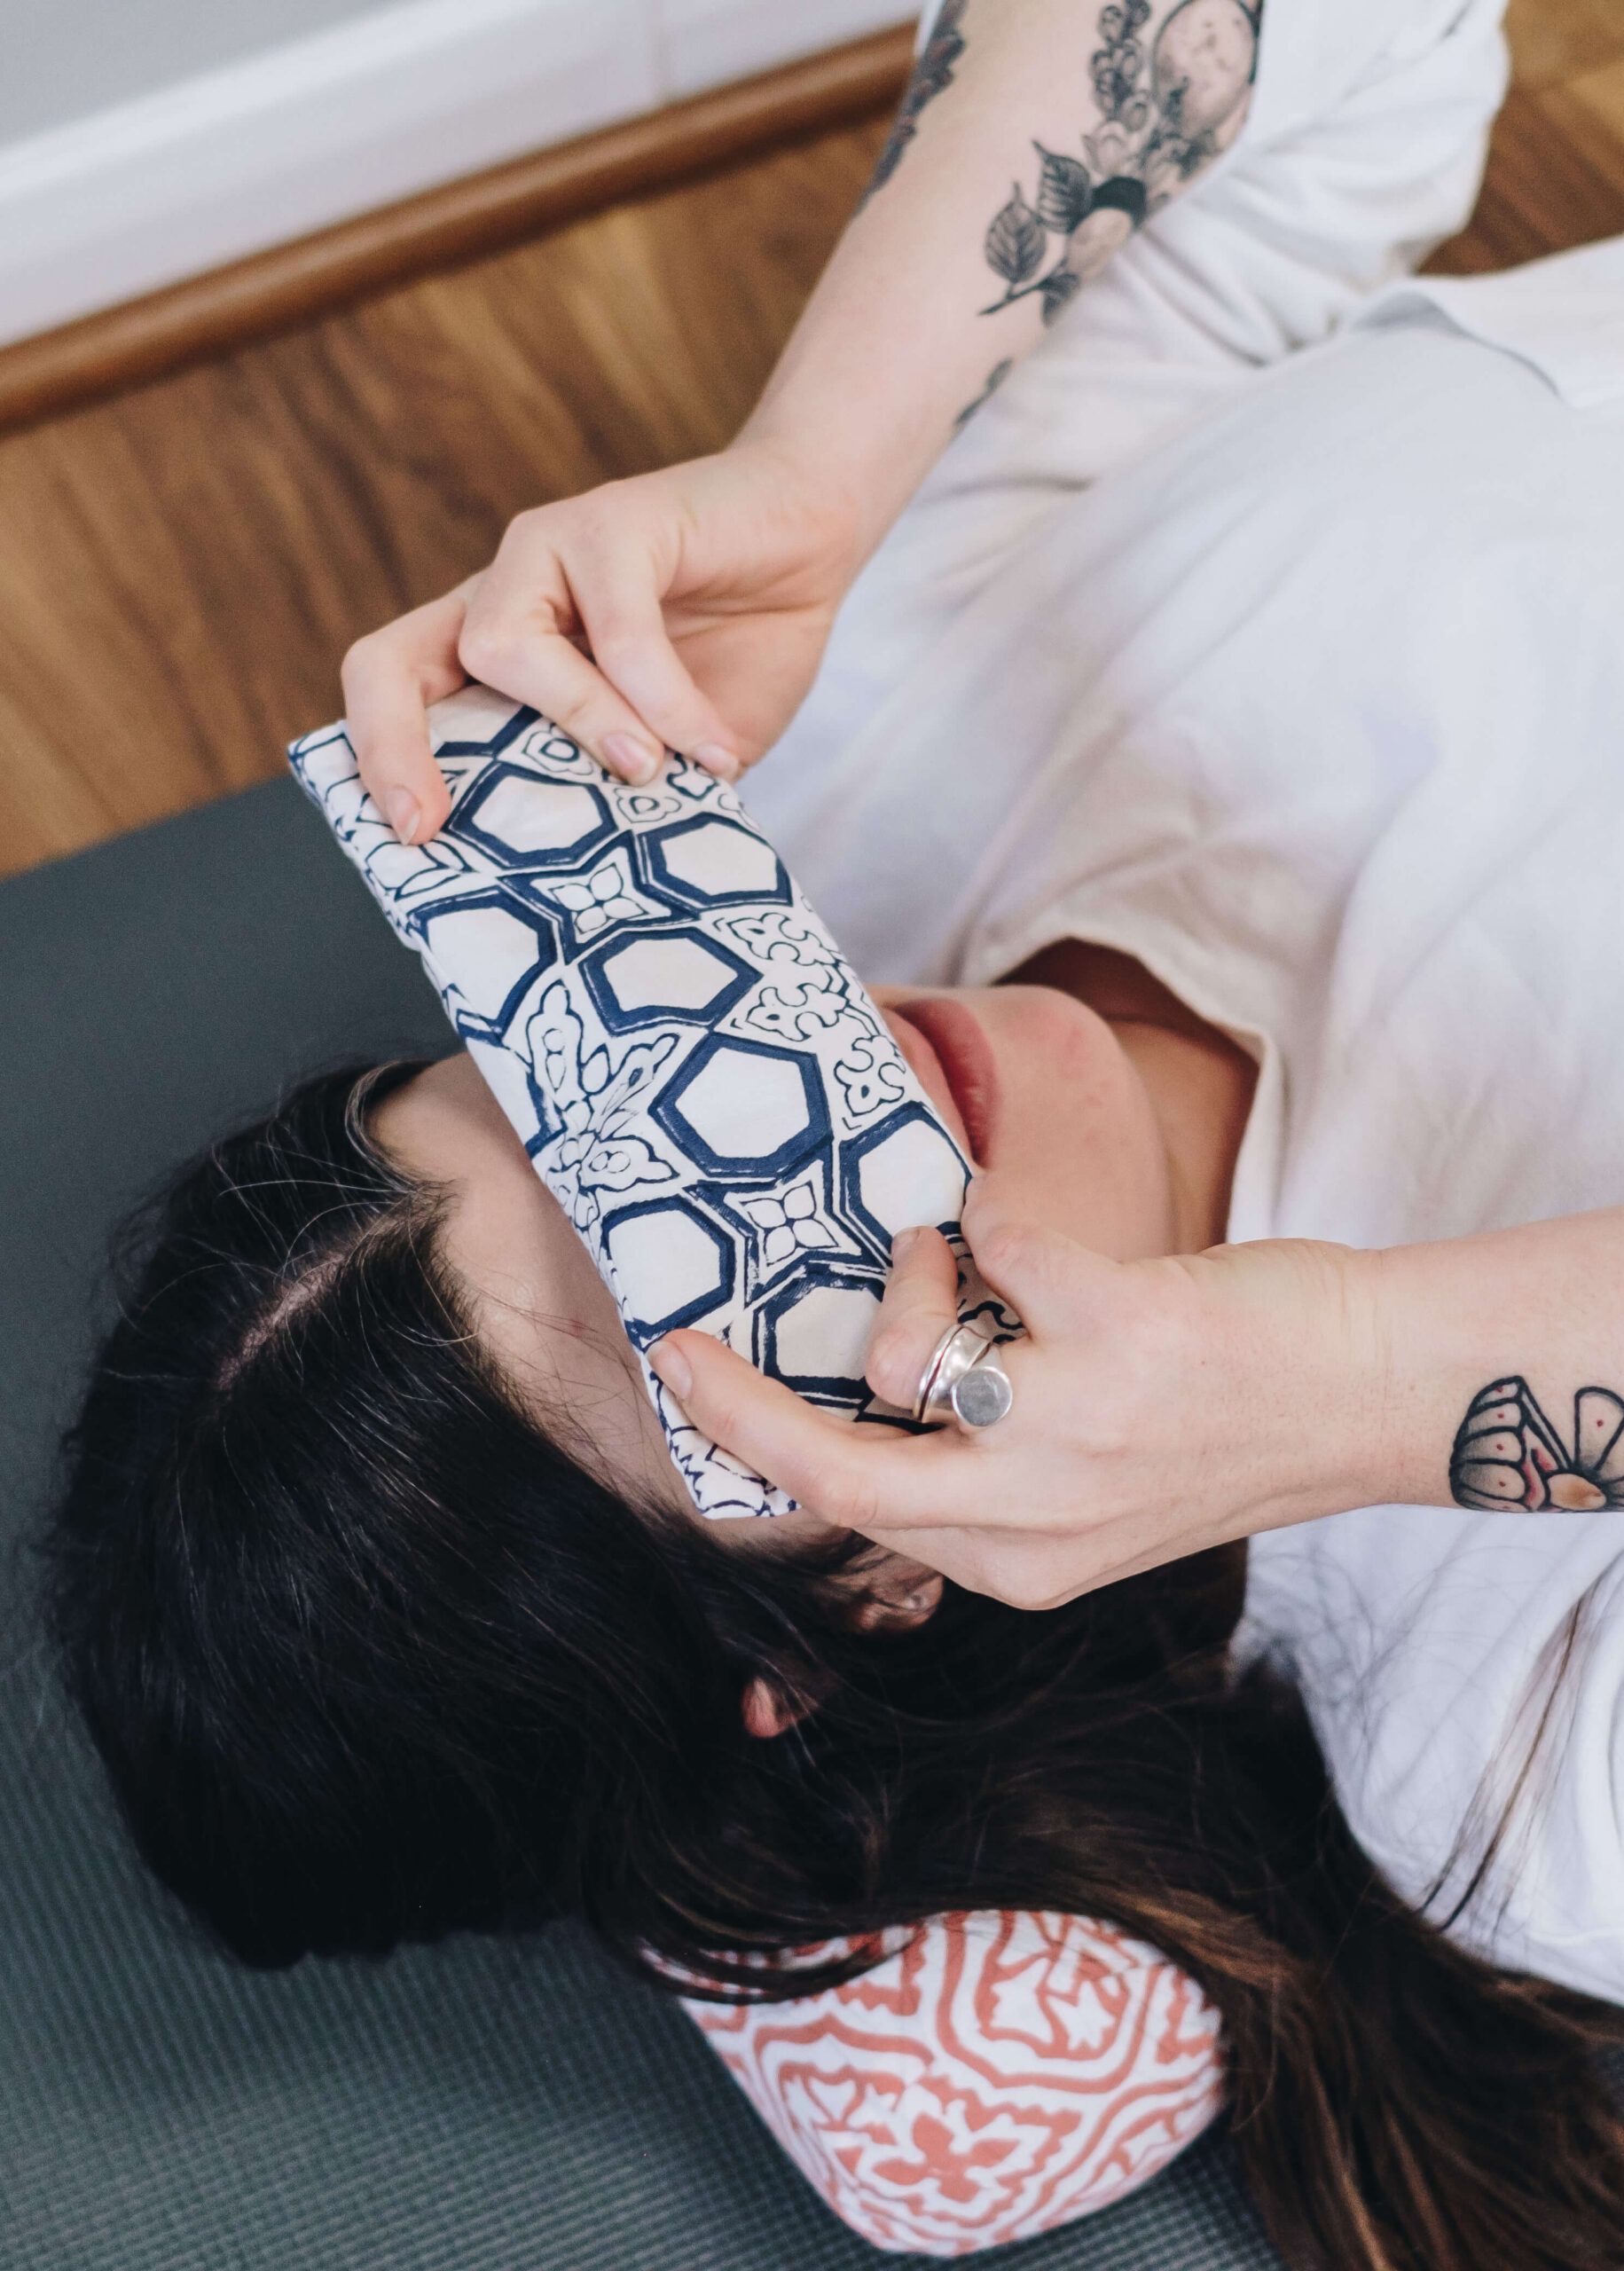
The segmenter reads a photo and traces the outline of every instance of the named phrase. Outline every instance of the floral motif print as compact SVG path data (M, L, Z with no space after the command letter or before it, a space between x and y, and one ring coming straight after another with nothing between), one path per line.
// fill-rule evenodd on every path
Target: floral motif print
M564 986L550 986L526 1031L536 1082L560 1128L547 1146L556 1172L573 1183L571 1220L583 1231L596 1223L601 1212L601 1194L671 1182L676 1172L670 1163L655 1156L647 1142L625 1132L628 1121L639 1112L657 1073L676 1045L669 1036L628 1049L613 1069L607 1048L588 1049L582 1020L572 1009Z
M839 1987L798 2000L735 2007L694 2001L686 2006L781 2145L843 2219L876 2246L948 2258L1032 2236L1106 2206L1149 2181L1210 2124L1225 2101L1225 2071L1217 2015L1190 1978L1151 1947L1096 1921L1051 1913L982 1912L932 1919L875 1968Z

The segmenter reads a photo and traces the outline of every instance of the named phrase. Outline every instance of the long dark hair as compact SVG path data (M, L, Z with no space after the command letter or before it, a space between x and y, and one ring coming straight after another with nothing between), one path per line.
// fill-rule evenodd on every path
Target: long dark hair
M145 1859L224 1943L256 1965L579 1914L626 1964L664 1985L672 1963L716 1995L799 1993L873 1957L776 1977L759 1955L964 1910L1021 1906L1100 1915L1151 1941L1190 1971L1222 2015L1232 2076L1233 2136L1270 2231L1299 2271L1568 2271L1624 2260L1624 2131L1593 2063L1597 2043L1624 2038L1624 2016L1476 1961L1404 1906L1359 1849L1338 1811L1300 1702L1264 1671L1234 1681L1226 1648L1236 1607L1234 1564L1209 1557L1036 1616L953 1591L922 1630L881 1637L854 1630L842 1577L862 1546L837 1537L816 1552L729 1551L702 1523L618 1498L523 1411L486 1356L438 1250L443 1198L404 1179L367 1138L365 1110L412 1066L313 1080L269 1121L210 1149L160 1205L70 1444L71 1477L51 1542L51 1612L66 1671ZM769 1741L745 1733L741 1698L758 1677L805 1709L790 1731Z

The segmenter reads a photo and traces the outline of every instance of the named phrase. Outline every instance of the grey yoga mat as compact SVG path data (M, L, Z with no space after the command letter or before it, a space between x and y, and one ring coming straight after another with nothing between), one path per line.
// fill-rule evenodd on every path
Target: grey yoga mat
M110 1227L135 1198L209 1136L264 1107L295 1076L345 1057L444 1049L445 1021L413 958L396 944L321 821L288 780L0 885L0 2265L7 2271L866 2271L890 2261L840 2226L781 2157L683 2014L614 1972L577 1930L558 1928L521 1944L461 1941L375 1963L307 1964L285 1976L255 1976L206 1947L133 1866L82 1745L58 1701L36 1631L27 1538L51 1481L55 1434L71 1409L100 1305L99 1276ZM1279 2260L1259 2236L1221 2140L1206 2139L1140 2195L1100 2216L996 2255L1012 2271L1266 2271Z

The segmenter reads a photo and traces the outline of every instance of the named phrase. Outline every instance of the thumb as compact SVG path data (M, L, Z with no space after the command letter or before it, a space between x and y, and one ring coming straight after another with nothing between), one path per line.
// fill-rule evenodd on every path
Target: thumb
M1063 1232L1033 1221L1022 1206L1014 1180L988 1170L974 1178L968 1191L961 1227L976 1262L986 1282L1019 1315L1034 1338L1069 1335L1097 1316L1110 1298L1121 1265L1091 1250Z
M664 743L726 781L734 780L744 768L739 742L679 656L666 626L662 596L636 554L571 568L570 580L577 608L599 671Z
M475 578L467 583L356 641L345 656L341 674L349 725L363 784L404 843L425 843L443 827L451 807L448 788L432 753L427 708L467 682L456 649Z

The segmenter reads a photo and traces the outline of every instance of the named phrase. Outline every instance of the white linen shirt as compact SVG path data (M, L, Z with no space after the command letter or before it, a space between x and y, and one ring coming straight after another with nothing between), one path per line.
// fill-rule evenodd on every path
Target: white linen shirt
M1023 470L1007 428L1001 472L954 518L951 476L897 548L964 531L934 585L904 591L882 554L869 610L750 798L866 975L928 982L987 983L1063 936L1118 947L1259 1057L1260 1081L1237 1165L1229 1235L1403 1244L1624 1202L1624 239L1502 277L1397 285L1369 300L1330 342L1230 375L1087 487ZM1494 1958L1624 2002L1624 1514L1522 1516L1387 1506L1254 1539L1243 1648L1275 1652L1300 1683L1352 1827L1403 1895L1446 1918L1539 1733L1558 1664L1571 1652L1506 1843L1454 1930ZM1505 1356L1560 1419L1573 1383L1545 1382L1508 1316ZM991 526L1001 494L1011 540Z

